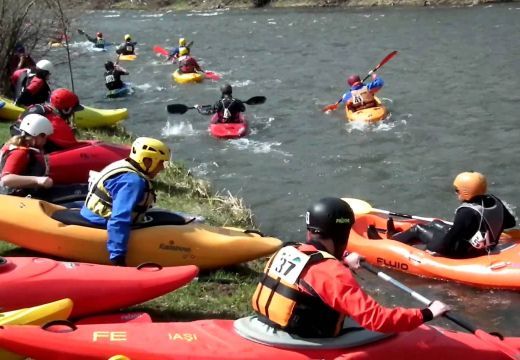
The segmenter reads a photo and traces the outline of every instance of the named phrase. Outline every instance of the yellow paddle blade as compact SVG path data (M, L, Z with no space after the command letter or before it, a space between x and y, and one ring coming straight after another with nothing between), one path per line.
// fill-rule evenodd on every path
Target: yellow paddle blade
M366 214L371 213L373 208L372 207L369 203L365 201L360 199L350 198L342 198L342 200L348 203L352 209L355 214Z
M129 360L131 359L123 355L116 355L111 357L107 360Z

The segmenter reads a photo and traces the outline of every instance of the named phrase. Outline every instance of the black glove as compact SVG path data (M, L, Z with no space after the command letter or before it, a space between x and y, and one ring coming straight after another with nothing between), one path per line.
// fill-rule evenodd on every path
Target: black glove
M126 263L125 256L119 256L111 260L111 263L116 266L121 266L126 267Z

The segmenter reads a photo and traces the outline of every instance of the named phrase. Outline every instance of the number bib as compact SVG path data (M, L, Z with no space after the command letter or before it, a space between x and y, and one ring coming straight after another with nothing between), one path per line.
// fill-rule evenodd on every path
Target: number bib
M134 50L133 46L126 46L126 50L129 52L133 52Z
M105 81L108 85L110 83L115 82L115 77L112 75L108 75L105 77Z
M276 254L268 273L274 277L278 277L292 285L296 283L301 273L304 269L310 258L311 257L299 251L295 248L290 246L283 248Z

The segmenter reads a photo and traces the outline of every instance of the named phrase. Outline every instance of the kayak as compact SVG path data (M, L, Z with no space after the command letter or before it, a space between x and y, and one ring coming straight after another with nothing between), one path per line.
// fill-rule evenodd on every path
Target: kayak
M119 55L118 59L122 61L133 61L137 59L137 55L133 54L129 54L131 55Z
M89 315L114 310L144 302L172 291L190 282L198 273L197 267L189 266L162 268L156 265L133 268L57 261L45 258L29 257L2 258L6 261L0 266L0 281L2 288L0 295L0 308L5 311L34 306L67 297L74 301L73 317ZM30 222L38 222L35 218Z
M370 264L387 267L415 275L430 278L458 282L473 286L514 290L520 290L520 237L514 238L504 234L498 246L488 255L464 259L454 259L430 254L423 249L424 245L413 246L386 238L386 230L387 218L374 214L356 215L356 221L349 236L348 251L360 253ZM405 230L419 222L416 220L393 221L397 231ZM368 239L367 230L370 225L381 231L379 234L382 239Z
M106 127L115 125L128 117L128 111L126 108L114 109L99 109L86 106L84 110L75 113L74 117L74 121L77 127L82 128L91 128ZM0 109L0 119L11 121L16 121L20 115L26 109L16 106L12 100L0 96L0 100L5 102L5 106Z
M209 130L211 135L217 138L231 139L243 137L243 136L247 135L248 129L248 124L243 113L239 113L239 118L240 122L236 123L213 123L213 121L216 121L218 117L218 114L214 114L211 119L212 122L210 123Z
M123 88L111 90L107 91L106 96L108 98L116 98L123 97L132 93L132 88L129 84L125 83L124 84Z
M167 211L153 209L147 212L147 222L133 228L128 245L128 250L126 260L128 265L135 266L144 262L153 262L163 266L196 265L203 269L223 267L248 261L271 254L280 248L282 243L279 239L263 236L244 230L237 230L206 225ZM0 219L0 239L4 240L25 248L51 255L83 262L109 264L106 246L107 238L107 230L86 221L79 213L79 209L67 209L44 201L4 195L0 195L0 211L3 215ZM30 223L19 220L21 219L31 219Z
M347 120L352 121L362 122L369 123L376 123L384 119L387 115L387 111L386 107L382 105L382 103L379 98L375 97L376 103L377 101L378 106L370 108L360 110L353 112L347 107L345 107L346 111L346 116Z
M175 70L172 75L173 80L179 84L194 83L202 82L204 79L204 74L200 73L192 73L182 74L178 71L180 70Z
M130 146L101 142L103 141L80 141L78 147L53 152L48 155L49 175L53 180L54 184L65 184L84 183L88 182L90 170L101 171L103 168L111 163L128 157L130 150Z
M0 326L9 325L43 325L49 321L58 320L66 320L69 316L72 310L73 304L70 299L63 299L54 302L29 308L0 313ZM0 349L0 359L5 360L23 360L25 357L14 354Z
M237 360L276 359L293 360L314 359L327 360L331 359L354 360L366 359L405 360L417 359L426 360L459 360L464 358L475 360L506 360L510 358L495 347L482 341L472 334L452 331L443 328L423 325L412 331L389 335L371 332L355 326L347 334L331 339L304 339L279 331L267 333L262 327L255 328L254 317L235 320L202 320L190 322L137 324L133 323L88 325L56 325L43 329L37 326L6 326L0 329L0 346L32 358L43 360L74 359L78 360L107 359L118 354L132 360L145 359ZM515 349L520 348L520 338L508 337L502 341Z

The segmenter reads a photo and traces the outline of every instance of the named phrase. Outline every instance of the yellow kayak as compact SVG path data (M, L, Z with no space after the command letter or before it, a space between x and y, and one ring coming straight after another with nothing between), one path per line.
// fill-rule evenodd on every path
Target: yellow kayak
M356 121L368 123L376 123L386 118L387 114L387 109L382 103L379 98L375 97L375 99L378 105L374 107L360 110L354 112L346 107L346 116L347 120L352 121Z
M133 61L137 59L137 55L133 54L129 55L120 55L118 59L122 61Z
M99 109L86 106L84 110L75 113L75 123L78 128L88 128L107 127L115 125L128 117L128 111L126 108L114 109ZM4 97L0 96L0 100L6 103L0 110L0 119L9 121L13 121L17 120L19 116L25 109L21 107L16 106L13 101Z
M69 316L73 307L73 302L69 299L63 299L61 300L38 306L19 310L0 313L0 325L42 325L50 321L57 320L66 320ZM0 359L5 360L21 360L26 358L0 349Z
M151 209L147 214L148 223L133 228L129 241L126 261L129 266L136 266L144 262L152 262L164 266L195 265L202 269L219 268L248 261L272 254L280 248L283 243L278 239L241 230L229 229L193 222L186 223L185 219L177 215L175 221L171 220L173 214ZM69 209L40 200L4 195L0 195L0 238L22 247L43 253L77 261L102 264L110 264L107 248L107 229L94 227L79 214L79 210ZM31 221L20 221L20 219L31 219ZM166 217L167 221L160 221Z
M175 70L172 75L173 80L178 83L180 84L193 83L202 82L204 79L204 74L198 73L193 73L183 74L178 71L180 70Z

